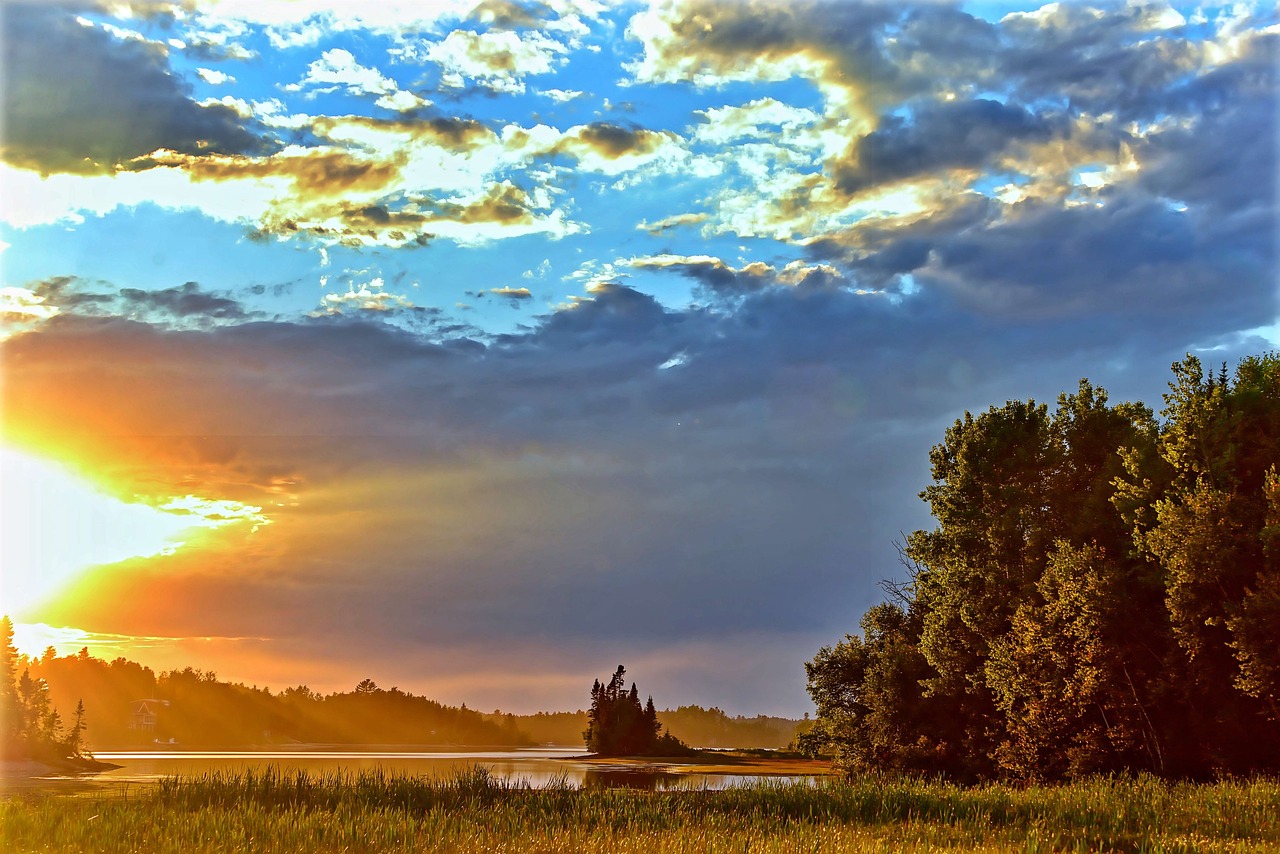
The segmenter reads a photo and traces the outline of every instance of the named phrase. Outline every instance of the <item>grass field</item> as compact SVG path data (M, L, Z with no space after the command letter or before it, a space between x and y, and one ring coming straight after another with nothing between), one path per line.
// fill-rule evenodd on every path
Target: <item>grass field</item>
M481 768L444 780L368 773L319 777L268 771L174 779L123 793L64 796L30 793L12 794L0 803L0 851L190 852L240 850L264 851L597 852L856 852L957 850L962 851L1280 851L1280 781L1223 782L1205 785L1165 783L1152 778L1125 780L1100 779L1063 786L1019 789L1003 786L964 788L934 783L824 780L815 784L765 783L719 791L692 790L648 792L563 786L537 790L494 778Z

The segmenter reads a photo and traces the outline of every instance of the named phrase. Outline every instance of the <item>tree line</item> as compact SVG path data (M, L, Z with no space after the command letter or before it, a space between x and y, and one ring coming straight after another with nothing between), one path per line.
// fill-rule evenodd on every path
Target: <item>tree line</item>
M794 742L798 733L808 726L809 722L781 717L760 715L754 716L730 715L718 707L706 708L696 705L683 705L673 709L657 709L657 719L665 730L689 745L702 748L743 748L784 749ZM497 710L488 717L493 720L510 718L513 724L538 744L572 745L583 741L582 734L589 724L587 710L568 712L541 712L524 715L509 715Z
M504 721L494 721L464 705L456 708L393 687L386 690L367 678L350 690L323 694L301 684L281 691L220 680L214 672L187 667L159 673L121 657L109 662L90 655L86 648L74 655L58 656L51 647L40 657L19 656L10 643L2 665L18 675L16 691L3 694L6 735L12 727L42 727L44 732L62 731L55 710L76 707L81 700L90 717L64 732L98 748L140 746L171 739L183 746L218 747L301 742L358 744L395 743L490 745L531 745L528 735ZM153 700L154 728L136 729L133 710L140 700ZM13 698L34 697L18 708L29 710L13 716ZM5 744L5 755L24 755L15 741Z
M902 549L908 580L885 585L890 600L871 608L861 619L861 634L821 649L805 668L818 719L800 743L810 753L830 754L849 772L941 773L956 779L1062 779L1102 772L1148 771L1165 777L1198 777L1280 770L1280 355L1273 353L1242 359L1234 373L1206 371L1194 355L1174 365L1160 420L1142 403L1111 404L1105 391L1082 379L1076 392L1059 396L1056 408L1020 400L957 420L930 454L933 482L923 492L937 527L909 534Z
M0 694L5 756L27 756L34 751L18 744L44 744L34 752L73 754L89 744L99 749L143 746L171 740L183 746L222 747L299 742L353 744L394 743L491 745L582 744L590 719L587 711L515 715L448 706L394 687L385 690L367 678L349 690L324 695L302 684L279 691L220 680L215 672L189 667L160 672L120 656L110 661L90 655L88 648L60 657L52 647L39 656L19 655L12 645L12 624L4 617L6 654L0 660L1 684L9 687ZM660 735L704 747L782 748L791 743L805 722L765 716L731 717L719 709L684 706L655 712ZM157 701L148 705L157 716L154 729L136 729L133 711L141 700ZM76 709L70 722L64 721L57 709Z

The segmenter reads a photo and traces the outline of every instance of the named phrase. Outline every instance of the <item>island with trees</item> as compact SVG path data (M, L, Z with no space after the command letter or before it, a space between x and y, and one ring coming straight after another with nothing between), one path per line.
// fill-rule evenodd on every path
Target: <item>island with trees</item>
M601 756L687 756L695 753L687 745L669 733L663 733L651 695L642 708L636 684L632 683L629 691L625 689L625 667L619 664L616 671L604 686L597 678L591 689L591 705L588 715L588 727L582 734L589 751Z

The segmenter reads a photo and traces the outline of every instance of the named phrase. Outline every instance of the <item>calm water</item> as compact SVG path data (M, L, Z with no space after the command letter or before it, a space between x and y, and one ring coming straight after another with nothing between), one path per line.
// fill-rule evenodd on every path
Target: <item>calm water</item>
M526 782L538 788L562 779L573 785L656 789L679 788L721 788L761 779L757 776L684 773L679 774L657 770L602 769L572 759L583 754L583 748L560 748L441 750L419 747L387 747L374 749L267 751L168 751L95 752L97 759L122 766L87 777L98 784L146 784L167 776L200 774L212 771L240 771L274 766L285 771L304 770L315 775L378 769L388 773L450 777L454 772L477 766L485 767L496 777ZM770 777L774 780L806 779L797 777Z

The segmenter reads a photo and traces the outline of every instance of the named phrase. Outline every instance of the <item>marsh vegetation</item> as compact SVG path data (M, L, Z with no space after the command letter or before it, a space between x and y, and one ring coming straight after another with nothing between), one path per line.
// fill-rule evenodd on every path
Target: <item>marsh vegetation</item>
M828 780L817 784L763 783L717 791L689 789L651 792L612 788L579 788L566 784L537 789L474 768L446 780L377 773L314 775L271 770L170 779L144 789L78 797L14 796L0 804L0 848L7 851L55 850L184 852L222 850L507 851L716 852L737 851L1064 851L1265 851L1280 847L1280 783L1273 780L1234 781L1211 784L1169 783L1152 777L1091 779L1056 787L958 786L920 781Z

